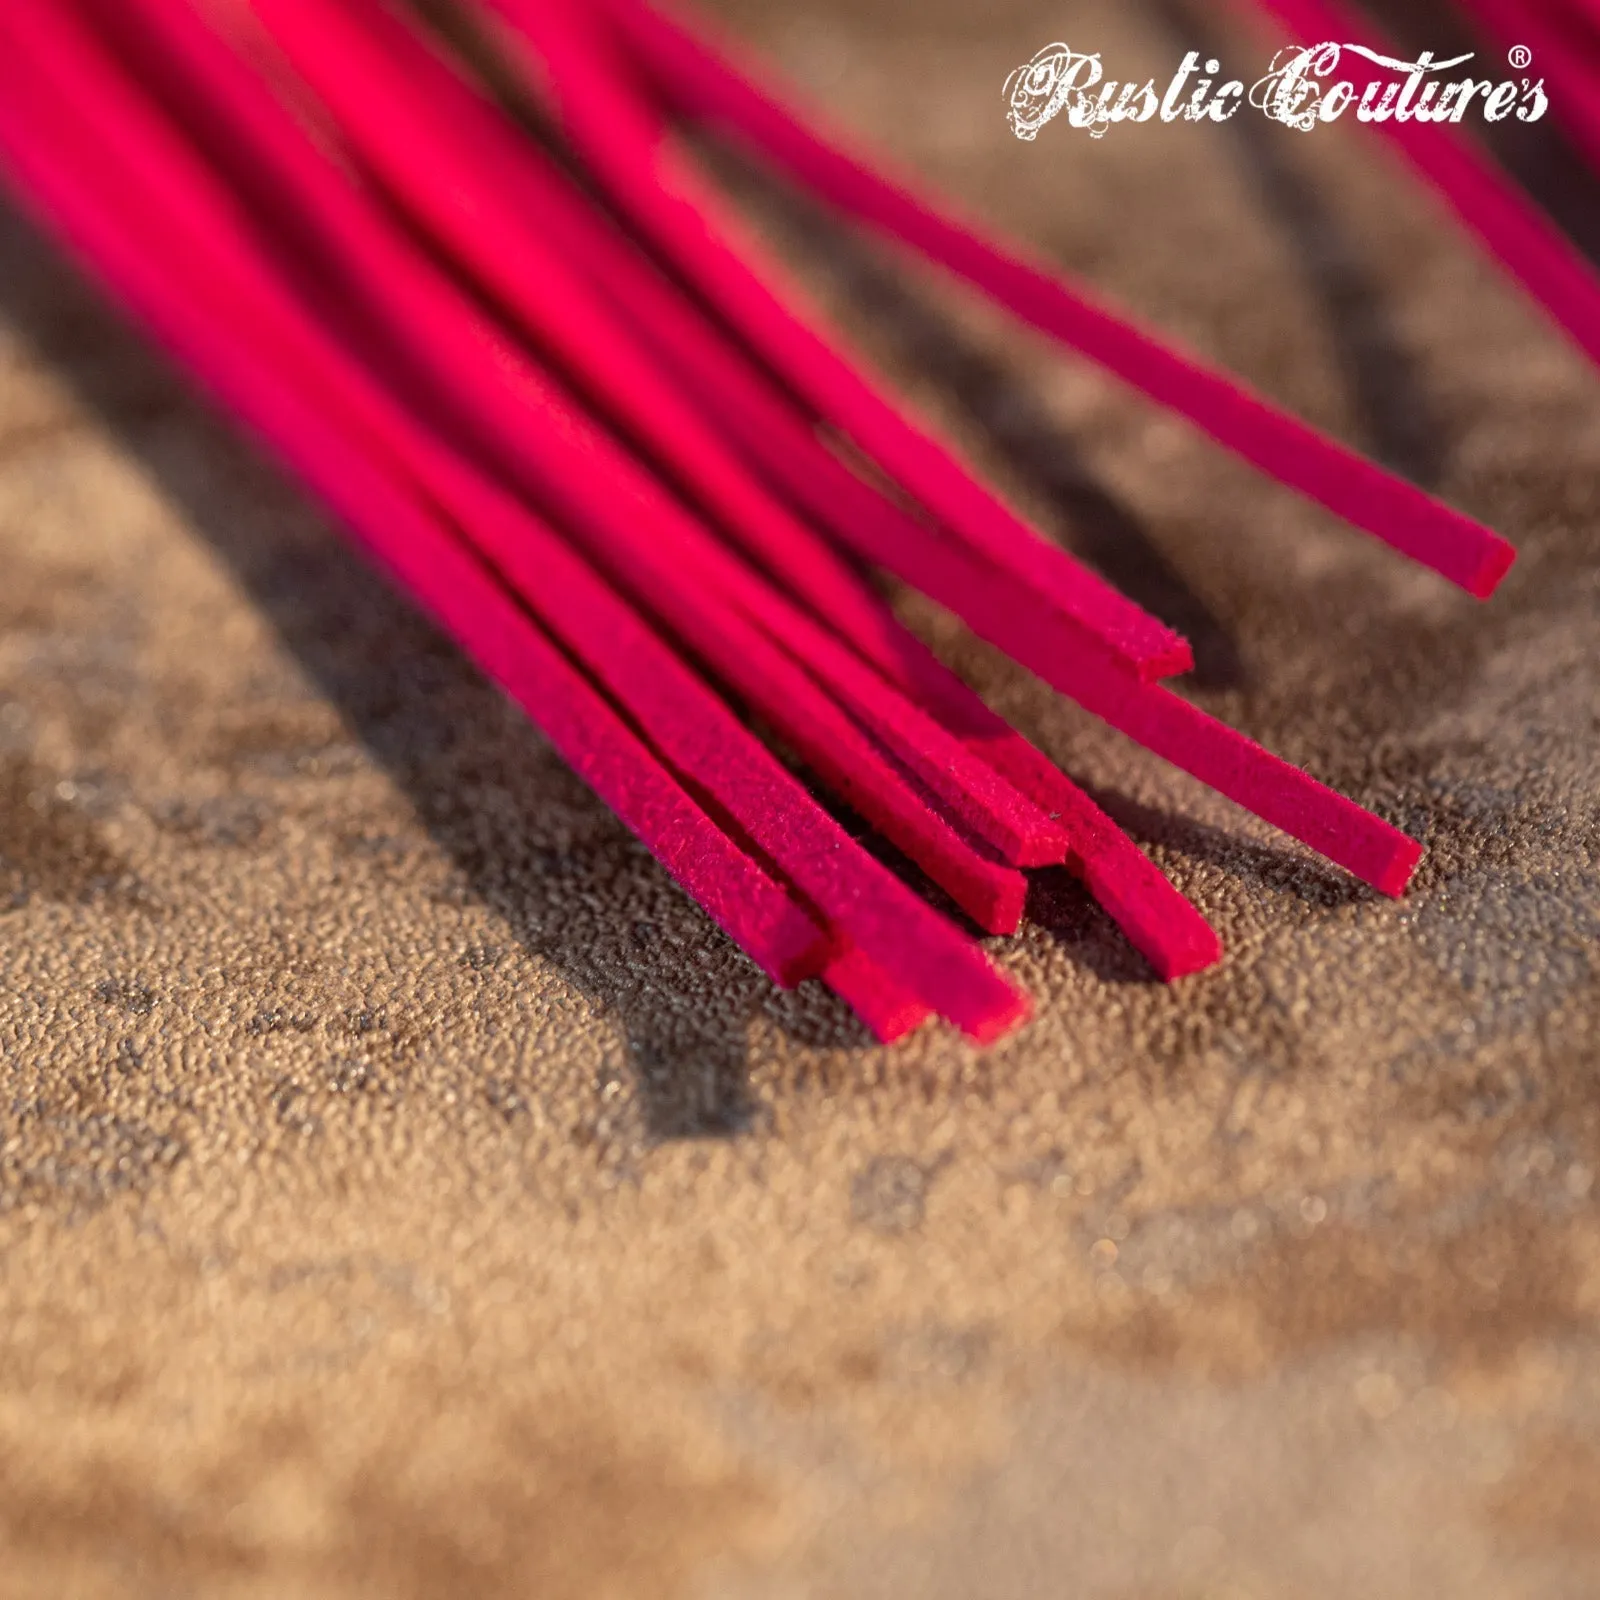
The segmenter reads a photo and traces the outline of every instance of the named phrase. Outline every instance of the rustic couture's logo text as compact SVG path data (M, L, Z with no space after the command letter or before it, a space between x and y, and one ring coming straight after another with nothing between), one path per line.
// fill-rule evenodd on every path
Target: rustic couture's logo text
M1218 83L1222 63L1191 51L1163 90L1152 79L1143 83L1107 80L1099 53L1078 53L1062 42L1049 45L1010 75L1004 87L1009 122L1018 139L1033 140L1044 125L1063 114L1068 124L1099 139L1115 123L1229 121L1248 103L1273 120L1303 132L1334 122L1352 109L1362 122L1462 122L1475 112L1490 122L1540 120L1549 108L1543 79L1446 79L1442 76L1474 61L1472 53L1441 61L1426 51L1414 61L1399 60L1358 45L1331 42L1312 46L1289 46L1275 57L1267 74L1249 88L1240 78ZM1510 52L1509 63L1520 74L1532 65L1532 53L1520 45Z

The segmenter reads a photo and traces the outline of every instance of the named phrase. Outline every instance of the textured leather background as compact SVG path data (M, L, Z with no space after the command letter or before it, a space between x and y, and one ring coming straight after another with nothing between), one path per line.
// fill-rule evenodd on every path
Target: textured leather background
M46 1597L1059 1597L1094 1600L1586 1598L1600 1591L1600 1302L1596 616L1600 384L1422 193L1354 128L1302 137L1260 122L1010 138L998 90L1008 69L1063 33L1140 77L1170 73L1210 9L1170 1L730 0L723 10L845 121L1153 320L1508 531L1525 553L1500 599L1483 609L1264 482L1092 373L784 209L761 213L858 337L1045 523L1197 639L1199 700L1427 840L1430 857L1405 904L1383 903L1101 729L912 605L965 672L1101 796L1224 930L1227 965L1172 992L1159 986L1070 881L1041 878L1030 926L998 954L1041 998L1036 1022L987 1055L936 1029L883 1053L825 995L772 993L440 637L374 580L303 500L203 407L13 214L0 232L0 1597ZM1600 213L1534 129L1510 153L1581 221ZM1217 33L1245 73L1282 41Z

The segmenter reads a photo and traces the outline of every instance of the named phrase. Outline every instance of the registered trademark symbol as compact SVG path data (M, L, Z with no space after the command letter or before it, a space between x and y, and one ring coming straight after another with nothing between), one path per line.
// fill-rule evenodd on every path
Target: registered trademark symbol
M1531 49L1522 45L1517 45L1510 50L1508 58L1513 69L1520 71L1527 69L1531 64L1533 57Z

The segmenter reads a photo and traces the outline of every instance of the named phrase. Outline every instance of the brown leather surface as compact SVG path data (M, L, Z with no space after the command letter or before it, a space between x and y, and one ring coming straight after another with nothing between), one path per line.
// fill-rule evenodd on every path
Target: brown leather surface
M0 1596L1058 1597L1103 1600L1587 1597L1600 1591L1600 1303L1596 625L1600 385L1420 190L1351 128L1304 137L1252 123L1010 138L998 93L1006 71L1067 28L1140 75L1168 73L1202 23L1171 0L739 3L727 15L846 120L989 216L1306 414L1496 523L1524 550L1503 595L1485 609L1267 484L1096 375L789 213L771 223L857 337L1047 525L1196 638L1200 701L1426 840L1430 856L1405 903L1384 903L1098 727L913 603L907 606L988 694L1105 800L1224 931L1227 964L1172 991L1158 984L1071 881L1042 877L1028 929L996 953L1040 997L1038 1020L987 1054L936 1028L882 1052L822 993L774 994L512 713L10 213L0 238ZM1271 56L1272 35L1225 38L1243 68ZM1531 129L1513 154L1535 175L1557 171Z

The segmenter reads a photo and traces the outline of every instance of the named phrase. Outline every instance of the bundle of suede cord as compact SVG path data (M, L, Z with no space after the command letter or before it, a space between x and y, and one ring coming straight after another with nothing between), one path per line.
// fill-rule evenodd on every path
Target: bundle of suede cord
M378 39L354 25L346 7L273 0L261 10L366 157L385 169L399 199L440 220L443 232L522 315L526 325L570 345L572 357L609 394L621 377L654 386L664 410L678 398L643 355L587 305L578 320L552 327L551 300L533 292L563 278L564 263L514 209L490 221L494 186L450 137L462 121L439 71L417 83L430 58L421 43L391 22L386 39L381 8L363 7ZM720 443L692 411L678 429L760 515L760 530L734 519L727 524L819 610L848 631L883 671L937 706L940 716L1003 773L1022 773L1042 804L1058 817L1075 864L1161 972L1169 978L1210 963L1218 954L1214 935L1105 816L905 632L824 544L776 503L766 504L759 486L742 484L737 459L717 460ZM545 177L537 214L546 221L569 197ZM557 298L568 312L577 304L582 286L568 275ZM837 657L839 646L812 630L807 653ZM641 388L624 388L610 396L623 410L635 407ZM1054 854L1022 859L1024 866L1062 857L1058 843ZM431 121L418 107L451 109ZM645 416L640 425L648 432L656 418ZM408 119L388 137L403 111Z
M1049 810L1062 814L1076 840L1074 854L1084 861L1084 875L1101 899L1163 972L1171 975L1202 959L1211 942L1191 916L1174 918L1173 897L1161 887L1161 881L1098 814L1034 753L967 694L964 704L956 699L947 674L942 681L924 669L913 682L900 669L913 662L902 647L889 659L880 650L872 652L873 640L856 628L855 641L892 674L898 674L909 689L930 700L937 713L960 730L975 730L982 753ZM1242 771L1260 765L1268 782L1276 780L1286 799L1278 811L1285 822L1315 844L1330 843L1330 850L1353 867L1381 873L1389 869L1391 836L1380 829L1376 840L1369 839L1371 820L1312 785L1303 776L1274 763L1232 735L1228 746L1213 740L1222 759L1212 761L1215 769L1232 757ZM506 128L492 128L484 106L467 103L459 82L453 85L435 62L433 76L423 75L409 104L415 108L416 132L426 125L426 107L439 108L439 127L427 127L426 141L437 155L436 139L448 140L448 129L473 127L473 110L486 125L476 128L479 165L493 174L503 202L526 195L526 208L509 207L513 216L524 210L548 225L560 212L548 182L511 186L521 159L524 178L539 177L523 146ZM1030 635L1035 647L1031 656L1017 645L1019 637L1029 635L1025 591L1007 593L990 582L991 636L1060 682L1062 660L1079 665L1078 677L1089 682L1104 677L1085 664L1081 647L1076 657L1065 656L1073 647L1070 639L1050 651L1047 633ZM279 40L300 48L299 66L315 69L308 57L320 46L332 65L325 78L337 77L347 92L361 74L362 55L352 34L337 30L329 34L324 15L310 28L279 30ZM405 197L427 205L442 188L457 196L473 181L469 164L461 164L440 176L449 182L424 190L414 182L405 184ZM629 274L618 301L662 314L643 319L643 326L663 325L670 307L652 304L636 274ZM1377 844L1363 857L1324 837L1335 830L1322 830L1297 818L1331 812L1335 826L1355 835L1362 845ZM303 21L320 9L310 0L272 0L262 11L281 23L286 16L297 15ZM954 592L984 592L984 574L957 560ZM569 229L561 238L564 251L595 265L594 242ZM825 596L825 611L836 624L852 620L835 599ZM1157 703L1197 721L1200 715L1169 696ZM1159 949L1150 934L1162 924L1172 930ZM817 468L833 460L807 440ZM499 283L506 284L508 257L497 257ZM738 395L737 414L751 415L747 393ZM408 176L408 168L390 151L400 182ZM355 97L347 95L346 111L354 115L358 108ZM843 483L861 490L863 485L841 472ZM427 63L412 59L407 64L414 74ZM498 147L487 136L493 131L503 134ZM906 520L910 532L925 539L927 535ZM1240 791L1239 799L1261 798L1258 793ZM1273 811L1271 798L1260 802L1257 808ZM598 265L602 274L613 263L609 260ZM779 440L798 450L798 440ZM986 725L975 726L975 717L986 717ZM524 258L520 252L509 259L521 264ZM513 295L516 288L507 285L501 293ZM490 152L501 159L490 161L482 159ZM329 47L336 39L338 46L337 57ZM448 93L452 86L458 91L454 101ZM406 149L414 148L401 137L399 141ZM413 52L427 57L413 42ZM773 429L766 437L780 437ZM373 12L375 7L353 8ZM884 502L882 512L892 509Z
M1175 972L1187 966L1201 965L1217 955L1213 937L1189 911L1187 931L1182 917L1167 919L1178 924L1178 932L1187 934L1187 950L1179 940L1166 939L1163 953ZM1182 905L1165 885L1165 896L1153 896L1149 892L1149 881L1156 876L1144 861L1146 872L1143 883L1135 882L1124 886L1126 898L1132 904L1140 898L1138 890L1146 891L1142 896L1146 904L1145 910L1151 909L1149 902L1167 898ZM1128 846L1128 854L1141 863L1143 858ZM1019 895L1017 903L1010 915L1014 919L1019 913ZM820 648L827 640L813 640ZM1134 878L1134 874L1124 874L1129 878ZM1131 888L1135 893L1126 893Z
M506 605L485 605L486 585L463 577L474 569L412 533L416 512L397 518L395 485L380 498L359 451L327 411L326 371L293 374L301 393L281 399L289 343L259 334L271 321L237 278L214 268L192 235L168 230L172 219L149 203L168 186L152 163L121 175L107 153L164 133L132 82L117 82L114 57L96 54L90 34L76 31L65 7L29 3L0 18L7 49L3 136L13 165L73 239L230 403L257 424L474 651L544 719L544 699L525 690L533 675L508 620L484 633L474 615L505 619ZM712 813L737 840L741 816L779 854L792 883L828 916L835 934L828 947L800 947L792 905L778 945L755 918L763 903L746 872L684 837L684 819L650 810L648 787L627 769L617 774L606 797L773 977L790 982L820 968L885 1036L936 1008L979 1038L994 1037L1025 1014L1026 1000L999 977L976 948L852 842L708 693L645 628L619 638L607 629L627 612L615 609L588 632L648 706L629 706L648 735L674 739L691 787L718 790ZM102 116L99 145L53 108L77 103ZM597 765L586 753L580 705L566 749L587 776ZM169 141L158 153L172 168L194 157ZM573 595L560 596L567 627L583 628ZM146 193L129 218L126 196ZM207 263L200 273L185 268L191 258ZM295 410L308 391L316 406ZM471 530L483 537L481 510ZM450 587L458 581L472 605Z
M953 742L942 729L885 689L883 682L833 636L761 584L696 529L678 527L679 548L708 579L804 658L955 812L963 824L1012 863L1033 866L1064 860L1067 845L1062 830ZM577 281L560 277L557 258L542 260L531 247L514 258L519 270L514 286L551 340L567 342L575 360L590 366L597 354L619 358L614 366L595 370L603 386L616 387L616 373L646 382L616 390L618 404L637 415L642 431L663 433L663 449L677 436L701 447L698 461L723 474L717 485L738 490L738 498L724 494L734 527L746 532L760 548L825 557L822 547L810 551L807 532L720 455L715 437L695 429L699 419L678 405L672 389L617 338L588 342L581 337L592 332L612 333L592 306L583 305ZM843 598L854 602L883 640L892 635L893 623L844 568L818 560L822 575ZM662 415L675 410L676 430L654 428ZM640 399L653 399L657 409L640 409ZM535 302L533 291L548 291ZM451 179L471 176L460 170Z
M1224 739L1203 739L1210 762L1188 762L1225 787L1235 769L1244 773L1236 795L1338 860L1388 889L1399 885L1417 857L1414 845L1341 800L1230 734ZM1013 875L1000 887L993 880L973 886L974 870L969 861L964 876L947 874L941 881L994 932L1012 929L1021 914L1021 882ZM1113 672L1107 672L1096 654L1086 654L1087 645L1078 645L1073 679L1092 686L1101 707L1118 685L1134 686ZM1160 749L1175 742L1170 734L1174 720L1199 718L1184 702L1164 697L1153 706L1167 717L1146 715L1146 741ZM1181 925L1183 962L1197 959L1207 943ZM1062 651L1075 645L1070 631L1062 641ZM1200 731L1226 732L1199 720ZM1117 894L1111 904L1126 902L1126 894ZM1006 896L1001 910L995 899L996 893ZM1124 723L1137 723L1136 715L1125 715Z
M633 315L639 336L660 341L674 366L703 380L711 416L742 421L758 459L823 522L850 527L874 547L897 529L923 540L927 534L822 449L803 421L657 277L535 159L535 152L504 118L473 94L416 39L389 18L385 42L406 74L414 119L437 113L426 135L435 156L452 129L472 131L472 160L451 170L448 192L459 196L479 170L511 216L535 215L550 241L614 293L617 311ZM832 571L820 592L817 567L802 568L769 547L762 553L884 672L923 702L984 759L1062 822L1071 843L1070 864L1163 976L1171 978L1210 964L1219 954L1214 935L1143 856L1080 791L903 633L888 640L879 612L865 611ZM1019 630L1049 662L1059 656L1061 627L1022 589L1000 585L957 557L949 587L932 591L961 611L963 595L987 595L989 637L1013 647ZM483 263L485 284L520 302L519 288L503 254ZM362 56L350 36L341 36L337 75L347 87ZM435 209L440 190L405 181L405 198ZM381 6L362 5L363 21L374 26L386 21ZM476 261L482 229L469 228L468 255ZM397 163L402 181L415 177L406 165Z
M1066 859L1167 977L1216 959L1215 936L1109 819L906 633L816 530L890 568L912 565L928 592L1085 704L1394 894L1420 854L1411 841L1145 680L1188 658L1184 647L1020 526L822 346L823 399L847 392L847 408L960 526L931 526L852 473L817 438L814 415L633 247L499 111L378 0L256 0L261 20L323 103L332 139L524 335L513 346L304 132L232 45L186 7L154 0L23 1L4 24L17 93L0 114L0 141L24 187L112 284L329 502L547 730L560 749L753 958L780 983L821 971L886 1039L939 1010L982 1039L1015 1022L1026 1006L972 946L840 832L617 590L625 589L781 732L831 785L991 930L1016 927L1025 867ZM567 70L642 109L579 21L561 15L547 48ZM743 551L730 549L633 457L527 346L536 343ZM105 148L125 149L126 171L114 173L57 103L81 104ZM713 283L741 301L740 261L712 249ZM634 210L683 244L672 215L625 183ZM632 124L646 152L660 149L653 119ZM610 182L621 158L614 148L594 162ZM548 508L575 551L533 509ZM130 208L130 181L150 202Z
M531 82L547 67L566 129L628 214L713 304L736 311L740 331L823 413L845 428L865 416L875 439L879 425L905 431L899 418L884 424L881 405L862 378L793 311L794 290L778 295L762 280L782 278L769 262L752 268L760 252L745 238L733 249L726 235L738 233L666 140L659 118L607 53L588 9L518 0L488 0L511 29L512 59L521 41ZM1032 565L1035 536L972 535L974 543L1001 563L998 570L965 560L948 541L917 535L916 524L902 521L895 528L896 545L916 548L918 565L902 575L938 600L968 582L964 616L1017 659L1101 718L1387 893L1400 893L1421 854L1413 842L1172 694L1138 682L1067 639L1057 660L1044 659L1028 613L1014 622L1002 617L995 583ZM1470 551L1466 564L1481 581L1490 568L1495 582L1512 558L1509 545L1462 515L1419 497ZM1309 431L1281 417L1278 424L1297 439ZM1398 483L1367 463L1363 466L1388 484ZM863 552L881 559L884 541Z
M1126 840L1120 852L1107 849L1107 836L1116 837L1105 819L1094 813L1084 819L1093 853L1097 858L1092 876L1112 891L1104 896L1149 951L1158 968L1175 975L1215 960L1217 949L1214 936ZM1014 873L1003 877L1012 898L999 921L1002 927L1015 926L1021 910L1021 879ZM992 905L974 902L972 908L979 916L992 912ZM819 650L827 641L818 640L813 642ZM958 893L967 886L952 882Z
M730 586L743 595L760 588L626 452L622 452L523 351L514 353L487 332L465 303L402 250L275 107L211 33L165 7L134 0L116 8L131 53L156 48L144 64L172 100L216 135L225 159L279 216L318 232L327 270L348 272L369 297L363 312L381 322L381 337L368 351L374 362L402 353L401 384L421 379L530 498L553 498L571 531L829 779L833 786L991 932L1013 932L1020 921L1026 882L1007 860L1036 864L1065 857L1058 830L984 768L967 761L932 722L906 703L867 717L920 777L959 784L954 817L945 817L795 661L725 597ZM857 714L896 697L862 668L850 688ZM818 660L832 641L815 629L801 640ZM847 677L854 660L838 646L830 664ZM782 611L783 600L769 592L766 607ZM1011 830L996 809L1013 811Z

